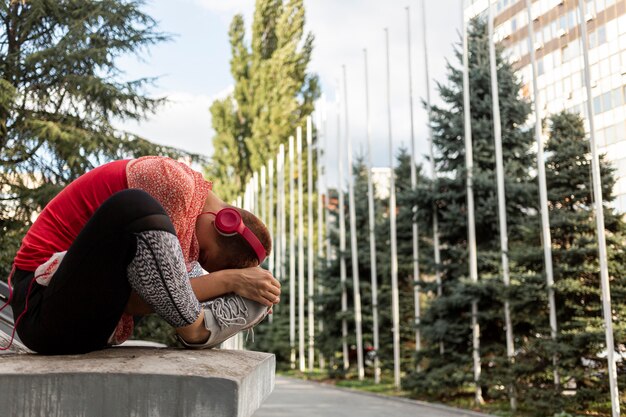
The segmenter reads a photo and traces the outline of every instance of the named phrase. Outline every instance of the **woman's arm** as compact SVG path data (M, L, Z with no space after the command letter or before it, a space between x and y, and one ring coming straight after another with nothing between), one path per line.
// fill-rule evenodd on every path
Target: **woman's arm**
M202 302L229 293L233 292L241 296L258 302L269 307L280 302L280 282L268 271L258 267L250 267L252 268L222 270L190 279L192 289L197 298ZM153 313L152 308L132 290L125 312L129 315L145 315Z
M268 271L258 267L240 269L231 269L218 271L191 279L191 286L196 296L201 302L228 293L233 292L243 297L254 300L269 307L280 302L280 282Z

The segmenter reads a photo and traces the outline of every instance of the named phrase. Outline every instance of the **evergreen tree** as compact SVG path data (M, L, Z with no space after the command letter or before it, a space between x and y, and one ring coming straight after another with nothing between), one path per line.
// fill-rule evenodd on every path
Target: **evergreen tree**
M398 265L398 282L400 313L401 369L407 371L415 368L414 354L415 346L415 337L414 314L413 250L412 231L414 196L410 183L411 158L406 148L401 147L396 156L396 165L394 169L397 207L396 229ZM377 252L379 256L378 272L379 280L379 312L380 330L392 329L391 298L391 268L389 206L389 199L379 202L380 209L384 214L379 220L377 226ZM380 331L380 350L379 354L384 368L391 372L393 368L393 335L391 331ZM421 225L419 229L420 240L419 257L422 266L432 253L431 247L424 238L424 229ZM425 179L421 172L421 166L416 166L418 184L424 183ZM420 267L420 278L429 280L424 274L424 270Z
M0 258L0 272L3 278L8 275L12 259L33 216L64 186L91 168L114 159L151 154L162 154L177 157L189 155L167 147L155 145L142 138L114 129L111 120L140 119L160 105L164 100L147 98L143 91L153 80L145 78L122 82L122 74L117 65L119 55L138 52L167 38L156 30L156 22L142 11L143 2L127 0L4 1L0 7L0 18L4 23L0 32L0 181L2 185L2 198L0 204L0 220L2 231Z
M289 136L294 134L294 126L303 126L306 117L312 112L314 100L320 95L317 77L306 71L311 58L314 37L311 33L304 35L305 12L302 0L257 0L252 28L252 39L251 46L246 45L244 20L240 14L234 17L229 30L232 57L231 62L231 72L235 81L234 92L223 100L216 100L211 107L213 126L216 132L213 139L214 153L212 164L207 170L211 178L218 182L226 201L233 199L240 193L253 172L258 171L268 160L276 155L279 145L287 142Z
M474 188L478 253L479 285L474 285L468 280L466 195L462 67L462 53L458 45L455 52L456 66L449 62L447 83L438 83L439 93L445 105L432 107L431 120L438 178L433 184L423 183L415 197L425 236L432 236L432 209L435 204L438 211L442 261L439 266L443 284L443 295L437 298L435 285L425 286L432 298L424 309L421 327L424 345L418 359L423 365L421 372L409 375L405 384L419 396L445 398L469 394L466 385L473 381L470 320L471 300L477 298L480 315L483 394L488 398L507 394L498 386L508 386L513 380L506 358L503 303L508 296L512 303L515 336L520 339L525 333L523 307L527 301L523 291L517 291L521 277L515 263L515 253L520 237L520 226L528 215L529 200L536 201L536 190L529 174L534 158L529 151L533 140L527 129L522 128L530 112L529 104L518 97L521 85L512 66L503 58L503 48L498 44L496 52L501 115L507 215L508 220L512 286L507 292L502 284L494 146L487 24L478 18L471 22L469 32L469 49L471 116L474 158ZM434 268L431 256L423 268L433 274ZM442 355L438 349L441 342L445 348Z
M348 332L349 336L347 342L350 348L350 364L356 366L356 353L354 349L356 345L353 303L352 256L350 245L349 210L349 201L346 194L345 198L346 234L346 281L345 288L348 295L348 312L344 315L341 311L341 296L339 250L339 231L338 194L333 190L329 198L332 229L330 239L335 255L327 267L325 262L321 265L317 275L324 288L324 294L315 298L317 305L324 306L317 317L324 321L324 331L318 336L317 346L327 359L332 359L337 367L329 367L329 375L334 376L343 376L344 372L341 366L342 342L341 322L344 317L348 322ZM369 238L369 218L367 192L367 169L362 156L357 156L352 171L354 178L355 204L357 239L357 248L359 259L359 275L363 317L362 324L364 348L373 346L371 314L371 272ZM374 370L366 369L369 374ZM378 219L380 213L376 213Z
M577 115L564 112L550 117L549 139L546 144L546 173L557 308L558 338L556 343L551 342L544 277L539 273L542 285L533 294L541 301L540 308L535 310L533 326L535 335L523 349L525 368L523 385L527 391L527 405L538 415L546 415L564 410L575 413L583 412L610 413L605 342L600 288L596 230L591 180L591 159L582 119ZM625 272L626 254L622 245L626 237L623 220L608 206L614 199L613 188L615 184L614 170L601 155L600 164L612 297L613 320L616 341L624 340L626 305L624 298L626 287ZM544 271L540 237L535 233L528 237L535 250L528 253L525 264L530 271ZM558 355L561 384L555 391L552 374L552 355ZM622 371L619 376L624 380Z

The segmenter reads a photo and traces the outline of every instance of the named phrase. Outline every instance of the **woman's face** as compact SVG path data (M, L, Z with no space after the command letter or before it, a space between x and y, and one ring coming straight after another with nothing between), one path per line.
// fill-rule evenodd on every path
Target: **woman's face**
M214 272L220 255L220 251L216 243L217 233L218 233L214 226L214 215L210 214L201 214L196 221L196 234L199 245L199 257L198 261L202 267L204 269L209 272Z

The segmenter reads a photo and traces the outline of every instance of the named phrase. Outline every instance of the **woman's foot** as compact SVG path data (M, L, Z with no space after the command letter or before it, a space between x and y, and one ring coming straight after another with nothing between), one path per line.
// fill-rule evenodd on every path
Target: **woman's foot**
M243 330L250 329L259 323L268 313L269 308L257 302L231 293L211 300L202 304L203 308L204 335L208 335L206 339L202 342L194 343L179 332L181 341L186 347L193 348L211 348L216 346Z

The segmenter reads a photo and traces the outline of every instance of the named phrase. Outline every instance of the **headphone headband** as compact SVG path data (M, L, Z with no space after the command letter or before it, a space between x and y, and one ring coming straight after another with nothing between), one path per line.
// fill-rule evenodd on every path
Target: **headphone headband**
M219 233L225 236L230 236L241 235L254 251L259 261L259 265L262 264L266 257L266 251L259 239L244 223L240 213L237 209L229 207L222 209L216 213L208 212L207 213L216 215L214 225Z

